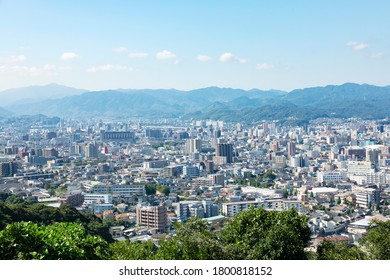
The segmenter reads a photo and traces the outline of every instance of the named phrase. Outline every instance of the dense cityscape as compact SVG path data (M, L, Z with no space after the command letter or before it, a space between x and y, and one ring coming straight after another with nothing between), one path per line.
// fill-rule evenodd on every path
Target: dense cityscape
M270 279L367 279L387 276L390 257L390 19L390 1L267 1L149 0L89 1L0 0L0 101L0 261L2 278L19 279L87 278L100 279L195 280L244 279L261 276Z
M56 208L70 205L82 213L91 213L103 221L115 241L145 242L157 244L176 235L176 226L201 220L211 232L218 232L223 225L245 211L262 208L268 211L294 211L303 216L310 231L310 240L305 245L305 252L317 252L319 244L325 240L361 247L358 243L376 223L389 221L390 211L390 149L390 125L387 120L336 119L326 118L313 120L300 126L276 121L264 121L253 123L229 123L217 120L145 119L102 120L98 119L85 120L52 118L41 116L23 116L1 121L0 141L1 149L0 190L4 202L32 204L42 204Z

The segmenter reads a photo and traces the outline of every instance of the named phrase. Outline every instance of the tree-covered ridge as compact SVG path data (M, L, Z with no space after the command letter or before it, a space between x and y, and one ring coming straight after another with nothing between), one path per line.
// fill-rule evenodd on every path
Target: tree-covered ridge
M15 204L5 203L0 201L0 230L3 230L9 224L16 222L31 222L39 225L46 226L59 222L65 222L76 223L82 225L88 234L102 237L105 240L109 242L114 241L108 231L108 227L103 224L102 220L91 213L81 213L73 207L66 204L61 205L58 209L40 204Z
M314 87L294 90L288 93L275 90L264 91L255 89L251 90L212 87L186 91L181 91L172 89L158 90L145 89L141 90L111 90L92 92L69 96L59 99L50 99L32 103L26 103L9 105L6 109L18 114L45 114L49 116L74 117L86 117L103 116L120 117L124 116L143 117L185 118L216 119L227 121L249 122L263 120L278 120L282 121L295 120L304 121L324 117L340 117L344 118L357 117L367 119L380 119L388 117L388 105L390 101L390 87L381 87L372 85L347 83L342 85L331 85L323 87Z

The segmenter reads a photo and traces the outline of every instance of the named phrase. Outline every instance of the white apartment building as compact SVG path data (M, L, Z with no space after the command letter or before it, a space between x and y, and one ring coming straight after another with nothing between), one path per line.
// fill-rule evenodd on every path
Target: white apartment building
M271 199L273 200L255 201L243 201L237 202L223 203L221 211L222 214L228 217L233 217L243 211L248 210L252 205L256 209L260 207L264 207L264 209L268 210L272 210L279 211L288 210L294 207L298 212L301 212L302 208L301 202L297 200L293 200Z
M327 172L318 172L317 175L317 180L319 183L326 182L336 182L343 181L347 179L347 173L342 171L329 171Z
M84 193L84 204L87 205L91 205L94 203L100 203L111 204L112 202L112 195L108 194L89 193Z
M382 185L386 183L386 176L384 172L370 172L366 174L366 180L367 184L374 184L380 186L378 185Z
M143 196L145 193L145 186L142 184L131 184L109 185L99 184L92 187L92 190L94 194L115 194L129 196Z
M348 164L347 169L348 177L355 175L366 175L366 173L373 172L373 167L371 162L365 161L349 161Z

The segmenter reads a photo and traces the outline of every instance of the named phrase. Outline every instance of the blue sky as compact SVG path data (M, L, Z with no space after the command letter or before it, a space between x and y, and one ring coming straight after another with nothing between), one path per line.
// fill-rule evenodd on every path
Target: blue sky
M112 0L76 1L0 0L0 90L22 86L58 83L73 87L95 90L114 88L173 88L186 90L210 86L291 90L297 88L351 82L390 86L390 16L390 1L330 1L304 1L250 0L231 1L223 0L152 1Z

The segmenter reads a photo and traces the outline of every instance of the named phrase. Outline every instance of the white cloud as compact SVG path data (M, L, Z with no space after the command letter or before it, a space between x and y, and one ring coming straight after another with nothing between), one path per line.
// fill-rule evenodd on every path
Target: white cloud
M241 64L243 64L247 63L247 60L242 58L238 58L233 55L233 54L229 52L226 52L221 54L219 60L222 62L228 62L232 61L237 62Z
M210 56L206 55L198 55L197 58L198 61L205 62L212 60L212 58Z
M8 62L22 62L27 60L27 59L25 55L18 55L16 56L10 56L8 60L10 61Z
M129 53L128 56L130 58L145 58L149 56L149 54L147 53Z
M11 55L13 56L1 57L0 56L0 60L1 62L10 63L22 62L27 60L27 57L24 55Z
M354 41L349 41L348 43L347 41L347 46L348 46L352 49L356 51L364 50L364 49L368 48L368 44Z
M126 66L119 65L105 64L107 65L103 65L89 68L88 70L87 68L87 72L92 73L100 72L117 71L133 71L133 68Z
M121 53L122 52L126 52L127 50L127 48L120 46L121 47L114 48L113 51L116 52Z
M234 59L234 55L232 53L226 52L220 55L220 61L222 62L226 62L230 61Z
M263 71L275 68L274 65L265 63L261 63L263 64L257 64L256 69L262 71Z
M176 55L170 51L166 50L162 50L164 51L159 52L156 54L156 58L159 60L163 60L168 59L176 58Z
M72 67L68 66L58 66L50 64L46 64L43 66L43 70L46 74L53 75L57 75L59 71L68 71L72 70Z
M67 52L63 53L60 57L60 59L64 61L71 60L75 59L79 57L76 53L70 52Z
M176 65L180 64L180 60L176 59L174 62L175 66Z

